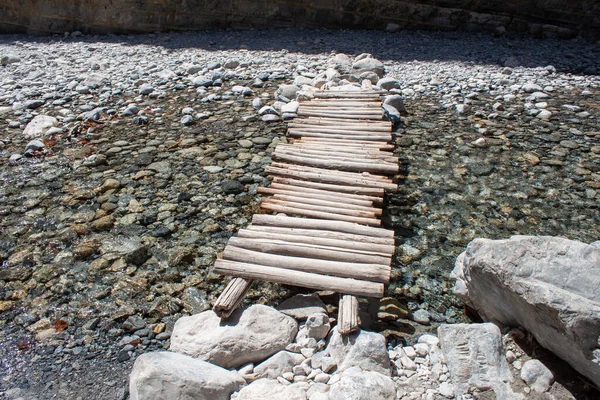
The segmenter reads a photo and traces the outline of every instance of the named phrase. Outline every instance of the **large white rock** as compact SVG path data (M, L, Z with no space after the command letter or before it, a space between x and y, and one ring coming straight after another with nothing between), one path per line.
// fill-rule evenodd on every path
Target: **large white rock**
M527 383L527 385L535 391L541 393L547 391L551 386L554 380L554 377L551 371L542 363L538 359L533 359L525 362L522 367L520 375L522 380Z
M24 138L29 139L37 139L42 138L49 129L58 125L58 120L53 117L45 115L38 115L31 120L26 126L23 133Z
M364 371L359 367L352 367L342 373L339 381L332 385L329 391L329 400L393 400L397 397L394 383L390 377L374 371Z
M191 357L176 353L166 352L145 353L137 358L130 376L129 388L131 400L156 400L173 399L206 400L228 400L231 394L245 384L244 380L239 374Z
M254 368L254 373L258 374L262 376L274 379L286 372L292 372L293 367L302 363L306 359L301 354L284 351L280 351Z
M373 371L381 373L389 376L391 373L389 356L387 350L385 337L381 334L362 330L358 332L345 336L341 335L338 330L334 328L331 335L326 351L334 359L338 366L338 371L343 371L354 366L359 366L364 370Z
M476 239L468 245L466 251L458 257L452 275L456 279L455 292L480 313L485 320L497 322L505 326L523 327L531 333L539 343L566 361L575 369L593 381L596 385L600 385L600 366L593 355L600 353L600 265L600 248L580 242L556 237L515 236L505 240Z
M309 385L297 383L290 385L282 385L277 380L265 379L260 379L253 382L241 390L238 395L237 400L269 400L273 399L278 400L307 400L306 391Z
M208 311L188 317L182 317L176 322L171 337L171 350L177 352L190 355L226 368L236 368L251 362L260 362L283 349L294 339L298 329L297 321L270 307L259 305L253 305L247 309L235 311L228 320L223 321L212 311Z
M513 379L504 356L502 337L499 329L496 325L489 323L484 324L465 324L441 325L438 329L438 334L441 346L444 353L454 386L456 398L460 398L474 388L485 390L492 388L498 399L511 398L512 393L508 384Z

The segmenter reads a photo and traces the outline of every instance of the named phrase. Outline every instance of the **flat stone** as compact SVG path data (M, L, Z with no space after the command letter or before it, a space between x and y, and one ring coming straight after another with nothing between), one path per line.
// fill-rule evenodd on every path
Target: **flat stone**
M280 351L254 368L254 372L263 377L274 379L286 372L292 372L293 367L302 363L306 359L300 354L284 351Z
M539 360L533 359L525 362L522 367L520 376L530 388L539 393L542 393L549 390L554 380L554 377L551 371L542 363Z
M326 313L326 306L316 293L306 295L302 294L296 295L286 300L275 308L285 314L293 317L299 320L307 319L309 315L321 313Z
M343 371L354 366L359 366L364 370L375 371L389 376L391 373L390 362L387 350L385 337L378 333L361 330L346 336L341 335L335 327L333 330L326 350L337 363L339 371Z
M357 367L352 367L341 374L340 380L332 385L329 391L329 400L396 400L396 392L394 383L389 376L373 371L364 371Z
M265 400L269 399L294 400L307 400L306 391L309 385L300 383L283 385L278 380L266 379L267 378L254 381L249 385L241 389L236 400Z

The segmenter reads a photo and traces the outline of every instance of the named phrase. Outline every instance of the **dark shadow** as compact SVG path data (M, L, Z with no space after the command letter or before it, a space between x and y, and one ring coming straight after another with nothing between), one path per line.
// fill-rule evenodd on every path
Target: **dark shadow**
M211 51L247 49L253 51L286 51L291 53L316 54L339 52L355 55L366 52L384 61L405 62L419 61L426 62L455 61L470 64L516 67L543 67L551 65L561 72L600 74L600 46L584 39L538 39L524 35L511 33L497 37L489 33L434 31L403 31L395 33L361 30L301 29L285 29L236 31L226 30L129 35L90 35L79 37L16 35L10 34L0 35L0 46L18 42L44 44L58 41L87 43L91 44L116 43L132 46L143 45L159 46L168 50L194 49ZM294 62L288 57L282 57L282 63Z

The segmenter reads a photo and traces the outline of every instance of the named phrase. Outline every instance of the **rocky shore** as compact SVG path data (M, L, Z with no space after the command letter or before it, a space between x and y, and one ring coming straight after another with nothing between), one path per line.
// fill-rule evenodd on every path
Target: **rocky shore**
M438 324L468 322L461 300L454 296L449 275L456 258L475 237L503 239L515 234L552 235L591 243L600 237L599 47L579 39L564 41L451 33L402 33L286 30L279 31L211 32L130 36L0 37L0 263L0 393L10 398L127 398L127 374L142 354L170 348L174 324L181 316L198 314L208 309L226 282L206 271L233 232L247 225L259 199L255 187L268 183L262 171L275 144L285 140L280 85L301 84L328 70L338 52L354 56L368 51L384 63L389 77L397 79L406 110L397 131L398 156L403 167L400 192L387 200L385 223L397 231L398 247L387 303L362 305L378 318L365 319L365 328L383 334L387 356L396 364L406 356L417 365L395 378L419 376L417 358L431 358L430 352L413 358L397 350L416 344L424 332L436 333ZM258 283L246 303L277 305L298 290ZM324 295L325 308L330 316L337 301Z

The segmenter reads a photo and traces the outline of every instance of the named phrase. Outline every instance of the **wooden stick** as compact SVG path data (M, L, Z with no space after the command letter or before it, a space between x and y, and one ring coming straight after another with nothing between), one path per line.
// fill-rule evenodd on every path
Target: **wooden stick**
M271 165L272 167L296 171L312 172L319 174L341 176L352 178L362 179L375 182L393 183L392 179L386 176L376 174L372 174L368 172L353 172L337 170L332 170L325 168L302 165L293 164L282 162L273 161Z
M300 156L283 152L276 152L272 154L272 158L276 160L317 167L334 169L344 171L360 172L379 173L393 175L398 173L399 169L397 164L384 163L383 161L373 163L365 162L358 162L343 160L332 158L309 157L308 155Z
M239 305L251 287L253 281L240 278L233 278L219 297L214 305L213 310L220 318L224 319L228 318Z
M342 199L353 199L369 201L379 205L383 199L380 195L372 196L362 194L344 193L338 191L297 186L293 184L289 184L277 183L281 180L286 178L275 178L271 184L269 189L275 189L289 191L296 193L302 193L307 195L316 194L320 194L328 196L332 195L337 196Z
M354 160L358 158L365 161L381 161L391 163L398 163L398 158L391 153L379 151L378 149L370 149L364 150L360 149L346 148L341 149L336 147L324 146L304 146L300 144L296 144L292 145L278 145L274 151L291 154L313 156L327 156L341 159Z
M360 323L359 318L359 314L358 299L352 295L343 295L340 299L338 313L338 330L343 336L358 331Z
M255 279L284 284L310 288L318 290L329 290L361 296L379 298L383 297L384 285L380 283L328 276L265 266L224 260L219 259L215 262L213 271L220 274L240 277L248 279Z
M375 188L380 188L394 192L398 190L397 185L392 183L380 182L369 179L363 179L359 177L350 177L341 174L337 175L329 173L303 172L305 171L290 170L268 166L264 168L266 173L278 175L286 177L305 179L323 183L348 185Z
M227 247L231 246L243 249L283 256L299 257L303 258L367 264L375 264L389 267L391 263L391 257L374 253L369 254L342 248L303 243L295 243L272 239L232 237L229 240Z
M289 136L294 137L318 137L340 139L354 140L377 141L383 141L388 142L392 139L391 135L383 135L378 136L372 135L352 135L321 133L309 132L297 130L288 130Z
M366 127L341 126L335 127L327 125L320 126L320 125L292 124L288 124L288 128L300 130L308 132L321 133L348 134L374 134L389 133L392 131L386 128L370 127Z
M297 257L282 255L272 254L244 249L227 244L223 254L223 259L228 260L268 266L305 272L370 281L375 282L388 283L390 275L390 269L385 265L366 263L357 263L334 261L311 258Z
M356 113L349 112L343 113L326 112L308 111L304 111L299 108L297 114L299 116L318 116L322 117L343 118L349 119L368 120L378 120L382 119L384 113L374 115L365 113L360 114Z
M308 217L313 218L327 219L350 222L373 226L380 226L381 222L380 220L373 218L358 217L327 212L311 210L297 207L270 203L261 203L261 207L262 209L274 212Z
M345 208L311 204L310 203L289 201L273 198L263 198L261 201L261 205L265 205L269 204L273 205L277 205L285 207L291 207L320 212L325 212L335 214L365 218L375 218L376 214L375 210L364 211L360 210L348 209Z
M290 228L275 226L255 225L251 224L244 231L244 235L250 231L262 234L270 234L270 233L279 235L282 239L287 236L295 236L317 238L322 239L339 240L348 241L354 243L362 243L383 245L393 249L395 241L393 237L386 238L382 237L377 237L329 230Z
M390 121L380 120L382 121L347 121L341 120L337 118L321 117L309 117L305 118L294 119L294 123L304 123L315 124L313 123L322 124L326 124L339 126L341 124L345 124L360 125L362 124L371 126L375 126L379 125L389 127L391 130L392 125Z
M394 235L394 231L381 228L368 227L359 225L355 223L351 223L339 221L334 222L327 220L296 218L284 216L279 216L259 214L255 214L252 219L252 224L256 225L305 229L312 229L334 231L359 235L393 239Z
M288 230L288 234L275 231L267 232L248 229L243 229L238 232L238 237L257 239L267 239L278 240L291 243L302 243L339 248L352 249L362 252L367 252L376 254L380 254L384 256L392 256L394 252L395 248L393 244L382 244L370 242L362 242L366 237L361 237L362 241L341 239L349 236L342 236L333 232L327 232L328 236L323 237L311 236L315 233L306 229L304 235L296 232L298 230Z
M294 143L313 144L323 143L334 144L342 144L349 147L365 147L367 148L372 147L382 149L386 149L393 150L395 147L391 144L368 140L362 140L354 139L344 140L332 138L306 137L304 138L296 139L292 139Z
M306 181L296 179L280 177L274 177L272 182L277 183L291 185L298 187L303 187L326 190L335 192L365 195L379 197L383 198L384 188L362 187L350 185L340 185Z
M365 90L372 90L373 88L373 83L368 79L363 79L361 82L361 88Z
M357 199L330 192L329 194L313 193L309 193L302 191L298 191L282 189L278 189L273 187L258 187L256 191L260 194L269 195L285 195L305 198L310 199L316 199L358 206L369 207L373 206L373 200L365 200Z
M319 107L314 107L309 104L299 106L299 111L308 112L328 113L337 114L366 115L370 115L377 116L383 113L382 109L378 108L370 107L345 107L341 106Z
M314 195L309 197L297 196L290 194L274 194L273 199L287 202L311 204L314 205L328 207L334 207L342 209L361 211L371 213L377 216L382 215L382 209L371 206L364 206L344 203L336 199L324 200L315 198Z

